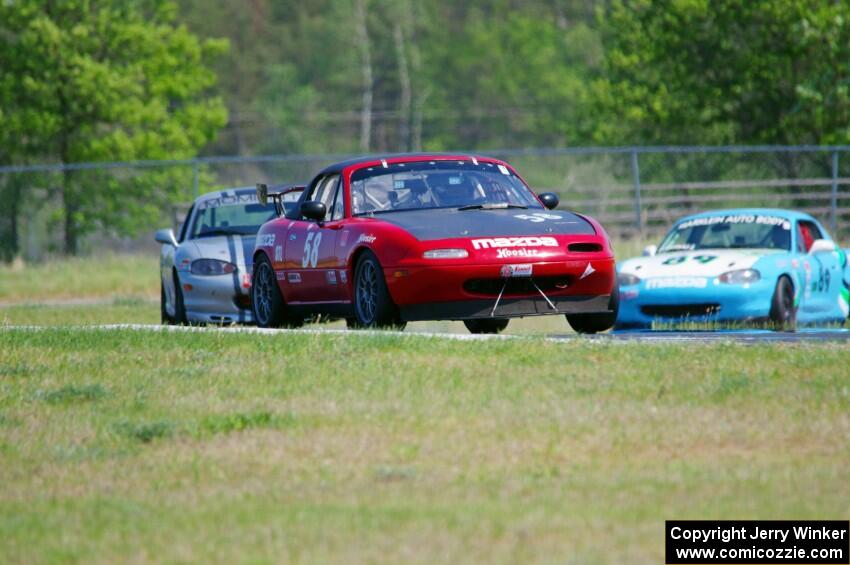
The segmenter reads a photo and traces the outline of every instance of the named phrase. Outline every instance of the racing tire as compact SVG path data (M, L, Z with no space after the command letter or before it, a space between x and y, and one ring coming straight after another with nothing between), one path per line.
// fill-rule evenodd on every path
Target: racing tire
M472 319L462 321L470 333L475 334L497 334L504 330L508 325L510 319L502 318L487 318L483 319Z
M383 271L377 258L372 252L366 251L359 259L355 267L354 286L354 317L347 319L348 328L377 328L403 330L406 324L400 317L398 309L391 299L384 276Z
M179 325L188 325L188 320L186 312L183 294L181 284L176 269L173 274L175 297L175 315L173 318L173 323Z
M567 314L566 318L572 329L578 333L585 334L592 334L602 332L611 329L615 324L618 314L620 298L619 295L619 285L615 282L609 301L609 312L601 313L579 314Z
M172 325L175 323L173 318L167 313L166 304L166 297L164 287L164 283L161 282L161 325Z
M781 276L777 282L772 299L769 317L770 323L776 331L781 331L792 332L796 330L796 309L794 305L794 290L791 281L785 276Z
M303 324L303 320L293 316L287 308L277 282L276 274L267 256L261 254L254 263L251 292L253 317L257 326L263 328L299 327Z

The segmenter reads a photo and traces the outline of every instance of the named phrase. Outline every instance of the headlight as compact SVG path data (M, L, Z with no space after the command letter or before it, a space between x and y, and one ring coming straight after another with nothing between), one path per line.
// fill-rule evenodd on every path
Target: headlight
M201 276L212 276L223 275L232 273L236 270L236 266L234 264L224 261L213 259L199 259L191 262L190 273Z
M427 259L459 259L468 257L468 252L464 249L437 249L426 251L422 256Z
M635 275L624 273L619 273L617 276L619 286L630 286L639 284L641 279Z
M741 270L736 270L727 272L720 275L718 279L721 283L728 284L746 284L755 283L761 279L759 271L752 269L743 269Z

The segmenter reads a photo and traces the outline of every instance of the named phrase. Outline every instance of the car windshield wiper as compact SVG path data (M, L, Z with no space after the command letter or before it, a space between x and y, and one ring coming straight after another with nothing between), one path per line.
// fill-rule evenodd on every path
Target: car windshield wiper
M456 209L460 211L483 209L483 210L500 209L528 209L528 206L508 203L485 203L483 204L471 204L462 206Z

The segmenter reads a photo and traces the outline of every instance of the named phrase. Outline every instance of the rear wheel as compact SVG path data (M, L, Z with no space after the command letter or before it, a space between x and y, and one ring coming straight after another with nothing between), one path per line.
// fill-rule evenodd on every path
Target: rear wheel
M773 295L769 317L772 326L779 331L795 331L796 327L796 309L794 305L794 292L792 283L787 277L783 276L778 281Z
M602 332L612 328L616 322L619 306L619 285L615 282L609 301L609 312L601 313L579 314L567 314L566 318L569 324L576 332L588 334Z
M390 328L403 329L406 323L401 320L399 313L389 294L383 272L377 258L373 253L366 251L359 259L355 268L354 287L354 318L347 319L349 327L362 328Z
M487 318L485 319L478 319L464 320L464 324L471 334L496 334L501 332L508 326L509 320L504 318Z
M252 298L252 308L255 322L261 328L297 327L303 325L303 319L296 318L288 311L278 286L276 275L268 258L264 255L260 255L254 265L251 294Z

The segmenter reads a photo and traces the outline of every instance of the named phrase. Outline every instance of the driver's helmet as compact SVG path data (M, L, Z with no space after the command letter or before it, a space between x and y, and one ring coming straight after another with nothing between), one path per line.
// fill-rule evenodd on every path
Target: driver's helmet
M428 175L428 182L431 186L435 194L437 199L442 206L457 206L469 204L476 200L476 189L473 183L469 177L460 172L458 173L439 173Z

